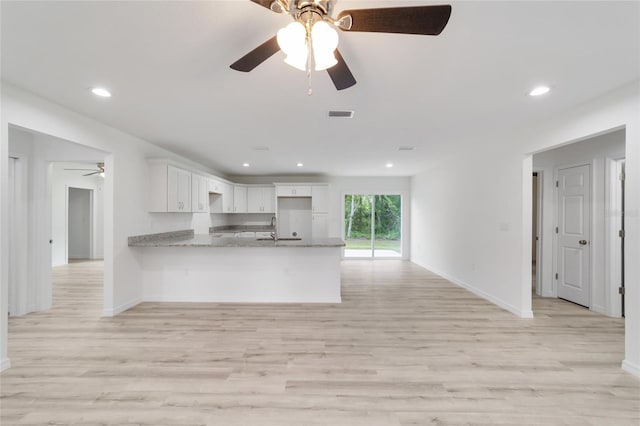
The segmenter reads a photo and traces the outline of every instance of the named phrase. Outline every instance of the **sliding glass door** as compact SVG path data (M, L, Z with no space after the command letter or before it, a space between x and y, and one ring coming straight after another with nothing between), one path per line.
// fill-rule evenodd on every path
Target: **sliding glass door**
M345 225L344 238L346 243L345 252L345 258L388 258L401 257L402 253L401 234L401 216L402 208L400 195L366 194L346 194L344 201L344 221Z

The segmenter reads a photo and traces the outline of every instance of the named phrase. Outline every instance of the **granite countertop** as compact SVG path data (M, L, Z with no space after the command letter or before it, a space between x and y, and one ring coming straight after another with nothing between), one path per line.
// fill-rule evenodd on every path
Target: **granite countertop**
M210 233L229 233L252 232L275 232L276 228L269 225L227 225L221 226L210 227L209 230Z
M133 237L129 237L129 246L134 247L215 247L223 248L242 247L344 247L345 242L339 238L325 238L306 240L258 240L251 238L238 238L227 236L204 234L194 234L193 230L171 232L137 236Z

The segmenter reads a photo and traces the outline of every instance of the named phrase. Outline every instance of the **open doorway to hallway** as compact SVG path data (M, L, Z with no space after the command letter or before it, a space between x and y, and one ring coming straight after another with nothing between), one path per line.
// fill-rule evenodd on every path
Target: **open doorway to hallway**
M592 311L620 318L622 303L619 289L623 284L621 226L623 219L623 199L618 162L623 160L625 153L625 129L620 129L533 155L533 170L539 175L534 177L532 219L532 259L535 263L534 274L536 286L534 294L562 299L586 307Z
M13 180L9 183L13 189L13 202L10 208L12 224L10 228L19 232L19 238L13 238L10 251L12 258L9 264L9 297L12 302L11 316L21 316L32 312L47 311L57 302L52 280L56 267L69 264L69 258L96 260L102 276L102 259L104 255L104 210L103 195L104 179L101 175L85 176L87 171L72 171L67 169L95 167L96 163L103 163L107 153L57 138L20 128L9 126L9 154L13 159ZM80 269L75 269L79 275L74 280L80 283L84 278ZM100 299L104 298L100 279ZM9 335L12 330L9 322Z

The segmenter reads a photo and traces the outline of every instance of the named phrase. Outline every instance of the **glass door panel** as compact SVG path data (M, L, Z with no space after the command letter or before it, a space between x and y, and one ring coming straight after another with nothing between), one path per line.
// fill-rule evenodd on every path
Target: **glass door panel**
M402 253L401 236L401 195L374 195L374 257L401 257Z
M372 205L373 197L369 195L351 194L345 195L344 210L344 218L345 228L344 233L345 245L345 257L373 257L372 232L372 218L373 212Z

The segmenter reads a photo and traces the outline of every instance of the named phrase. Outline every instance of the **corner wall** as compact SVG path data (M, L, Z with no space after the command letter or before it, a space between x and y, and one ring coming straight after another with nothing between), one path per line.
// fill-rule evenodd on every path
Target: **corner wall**
M472 144L478 148L460 155L450 155L428 170L412 178L412 260L522 317L531 315L531 183L532 160L531 154L621 128L626 129L626 246L625 255L627 267L625 274L627 311L625 333L625 357L623 368L640 378L640 261L640 191L640 85L636 82L558 116L536 128L523 129L512 135L478 137Z
M142 293L139 256L127 246L127 236L191 228L193 223L192 214L151 214L146 212L147 175L147 158L169 158L206 173L216 174L216 172L203 166L120 131L22 90L2 81L0 140L0 369L8 368L10 364L7 351L8 241L8 146L10 125L86 146L107 153L105 159L104 204L104 253L105 263L104 286L104 316L112 316L129 308L140 302ZM50 224L50 217L37 219Z

